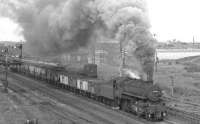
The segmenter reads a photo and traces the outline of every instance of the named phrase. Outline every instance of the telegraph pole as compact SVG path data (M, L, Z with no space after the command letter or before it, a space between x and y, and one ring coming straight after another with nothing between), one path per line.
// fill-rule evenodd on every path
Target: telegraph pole
M92 52L92 64L96 64L96 47L97 46L93 45Z
M8 74L8 47L6 47L5 52L5 76L4 85L4 89L7 94L8 91L8 79L7 81Z
M174 77L172 76L170 76L171 82L171 94L173 98L174 95Z
M195 39L193 35L193 49L195 45Z
M22 42L19 46L20 52L20 54L19 58L22 59L22 55L23 49L22 51L23 46L22 48Z
M153 75L152 73L152 80L154 84L155 79L155 75L158 70L158 66L159 60L158 56L157 49L155 49L154 59L153 64L153 73L152 71ZM153 37L153 38L156 42L156 35L154 32Z
M154 59L155 63L154 61L155 65L155 70L157 73L157 71L159 60L157 52L157 50L155 50L155 61Z
M119 44L120 42L119 46L120 44L120 53L121 63L120 72L120 76L122 76L122 71L125 66L125 49L123 49L122 40L120 40ZM123 31L123 37L125 41L126 38L125 25Z
M122 42L121 40L119 46L120 44L120 57L121 61L120 70L120 76L122 76L122 70L124 66L124 64L123 59L124 61L123 57L123 53Z

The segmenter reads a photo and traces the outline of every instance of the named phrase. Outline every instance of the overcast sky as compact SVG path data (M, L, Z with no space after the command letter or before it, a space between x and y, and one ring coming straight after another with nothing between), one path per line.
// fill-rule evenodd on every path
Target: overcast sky
M192 37L194 36L196 41L200 42L200 13L199 15L200 9L200 0L146 0L148 1L149 15L151 21L151 25L152 25L151 31L157 35L157 39L161 41L165 41L171 39L175 39L173 38L186 42L192 42Z
M151 21L152 29L151 27L151 32L156 34L156 38L160 41L164 41L174 39L180 40L186 42L192 42L192 37L194 36L196 41L200 43L200 9L199 4L200 6L200 0L147 0L149 12L149 17ZM0 41L5 40L10 41L8 40L14 41L12 40L18 41L23 40L23 37L19 35L21 34L19 32L21 31L20 27L11 20L7 18L4 18L0 16Z
M20 32L21 32L22 29L19 27L20 26L11 20L11 19L3 17L0 17L0 41L19 41L24 40L23 37Z

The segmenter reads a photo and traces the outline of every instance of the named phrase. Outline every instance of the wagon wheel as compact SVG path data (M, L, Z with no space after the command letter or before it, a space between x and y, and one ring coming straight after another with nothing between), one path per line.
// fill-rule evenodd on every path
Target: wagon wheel
M135 111L135 115L139 117L141 116L139 112L138 111L138 106L137 109Z
M129 111L127 109L127 105L128 105L126 100L122 100L121 102L120 109L124 111Z
M149 113L145 113L145 118L148 120L150 120L149 115Z

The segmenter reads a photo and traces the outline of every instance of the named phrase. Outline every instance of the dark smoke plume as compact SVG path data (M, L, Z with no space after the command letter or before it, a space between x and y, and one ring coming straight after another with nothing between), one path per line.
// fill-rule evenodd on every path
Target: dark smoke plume
M56 54L74 50L80 47L85 47L88 43L90 38L93 34L94 28L94 21L89 18L90 15L88 5L88 0L84 1L80 0L58 0L60 1L51 0L45 1L43 0L29 1L22 4L18 8L14 8L16 15L16 21L21 25L24 30L23 33L26 40L27 44L26 48L29 52L37 54Z
M81 47L86 47L89 43L94 43L95 39L102 37L110 39L116 39L119 41L123 42L123 46L125 49L129 44L129 52L136 58L137 58L141 65L141 70L146 73L153 73L154 52L153 43L154 41L149 31L150 26L147 13L146 4L144 0L14 0L18 2L14 3L10 0L9 4L11 5L12 9L15 14L15 20L20 24L23 29L23 34L27 42L27 50L32 53L43 55L52 54L57 54L79 49Z

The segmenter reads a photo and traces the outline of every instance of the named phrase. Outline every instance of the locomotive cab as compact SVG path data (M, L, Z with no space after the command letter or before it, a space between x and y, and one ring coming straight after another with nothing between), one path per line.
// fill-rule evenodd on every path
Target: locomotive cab
M159 86L153 84L148 82L136 79L124 78L120 78L117 82L117 89L115 85L115 92L116 96L120 99L120 102L118 102L121 110L133 113L137 115L138 116L142 116L147 119L150 120L164 120L162 119L166 116L165 107L162 103L162 98L161 100L162 95L162 91Z

